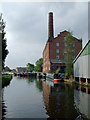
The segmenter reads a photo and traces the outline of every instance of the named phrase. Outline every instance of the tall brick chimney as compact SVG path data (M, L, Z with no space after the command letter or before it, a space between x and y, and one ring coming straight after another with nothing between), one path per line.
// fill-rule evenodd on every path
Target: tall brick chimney
M50 11L49 15L48 28L48 38L50 38L54 37L53 30L53 13L51 12Z

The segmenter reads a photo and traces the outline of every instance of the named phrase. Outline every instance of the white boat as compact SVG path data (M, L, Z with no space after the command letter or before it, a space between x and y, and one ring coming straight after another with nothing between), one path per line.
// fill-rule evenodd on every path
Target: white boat
M47 73L46 76L47 79L54 79L54 73Z

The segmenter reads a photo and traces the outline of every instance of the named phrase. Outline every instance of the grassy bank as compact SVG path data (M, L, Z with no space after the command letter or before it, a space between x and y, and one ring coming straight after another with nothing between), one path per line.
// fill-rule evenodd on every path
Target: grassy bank
M76 82L75 79L71 78L67 79L64 79L64 82L73 83L74 82L79 85L90 87L90 83L87 84L82 82L83 83Z
M4 88L4 87L9 85L12 78L12 75L2 75L2 88Z
M75 82L75 79L71 78L67 79L64 79L65 82L71 82L69 83Z
M12 75L8 74L9 75L4 75L3 73L2 78L2 80L6 80L12 77Z

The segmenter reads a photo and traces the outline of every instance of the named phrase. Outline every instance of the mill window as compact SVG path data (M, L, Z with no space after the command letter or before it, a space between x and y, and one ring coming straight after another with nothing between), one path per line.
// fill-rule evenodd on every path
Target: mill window
M57 48L59 45L59 43L56 43Z
M57 48L56 53L59 53L59 49L58 50Z
M57 54L56 58L59 60L59 56Z

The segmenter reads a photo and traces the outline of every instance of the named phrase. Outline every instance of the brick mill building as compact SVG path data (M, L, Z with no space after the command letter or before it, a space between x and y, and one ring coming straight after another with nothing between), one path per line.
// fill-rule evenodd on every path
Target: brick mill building
M64 42L66 37L69 32L65 30L66 31L62 31L60 34L59 33L57 37L54 37L53 26L53 14L51 11L49 14L48 30L48 39L46 43L45 47L43 51L43 73L52 73L56 70L57 70L58 67L60 67L61 72L65 72L65 66L66 68L65 63L65 55L66 51L64 50L65 44ZM74 37L73 37L75 41L74 44L73 48L74 50L74 57L76 57L78 53L79 53L82 48L82 41Z

